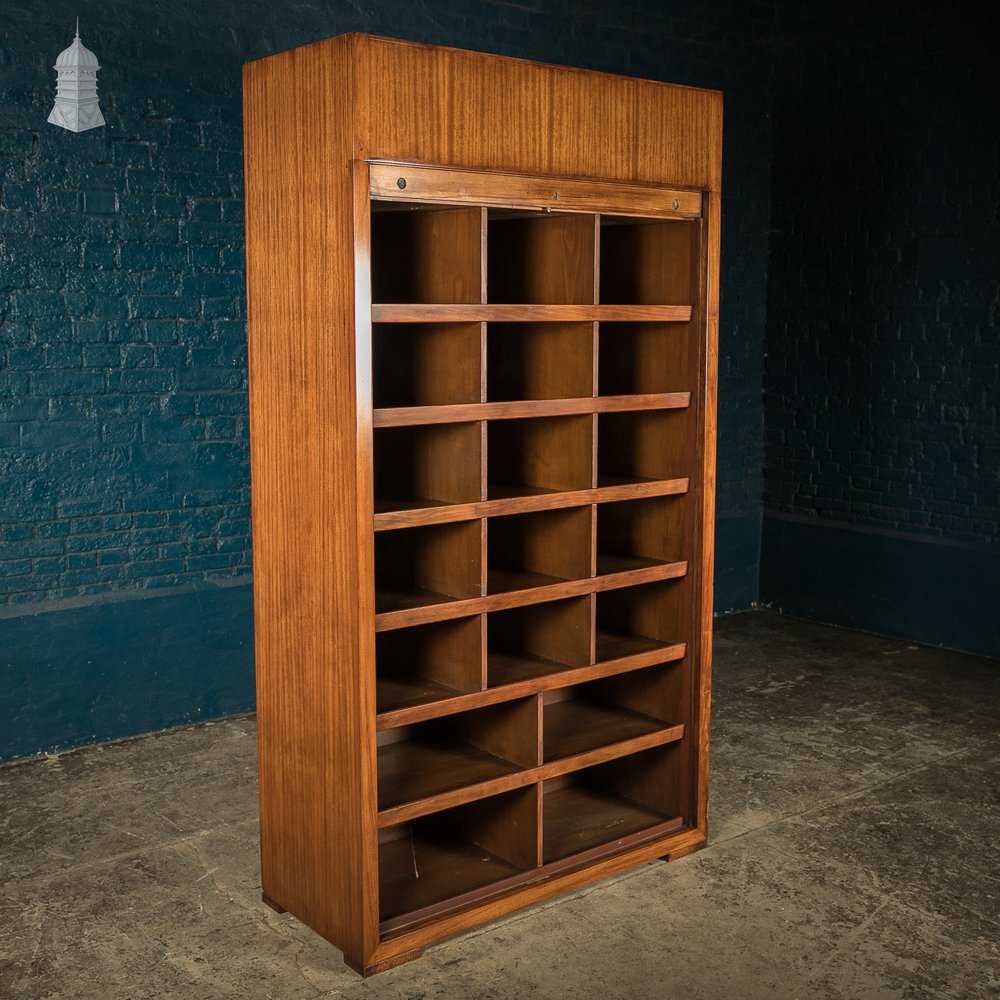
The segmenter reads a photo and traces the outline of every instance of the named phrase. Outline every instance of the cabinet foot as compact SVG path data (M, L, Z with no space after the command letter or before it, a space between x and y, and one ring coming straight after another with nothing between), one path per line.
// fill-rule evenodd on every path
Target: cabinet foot
M381 961L365 966L356 965L345 958L345 963L356 972L366 978L407 963L421 957L423 949L415 949L385 959Z
M279 914L283 914L287 912L287 910L264 893L262 893L262 900L264 904Z
M684 857L697 852L703 849L707 846L707 841L703 841L697 844L677 850L661 856L660 859L667 862L679 860Z

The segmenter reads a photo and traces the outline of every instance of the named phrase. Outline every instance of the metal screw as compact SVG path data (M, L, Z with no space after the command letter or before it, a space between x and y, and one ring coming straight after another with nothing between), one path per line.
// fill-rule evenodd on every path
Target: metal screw
M407 185L405 178L401 177L396 181L398 189L405 189ZM676 208L676 202L675 205Z

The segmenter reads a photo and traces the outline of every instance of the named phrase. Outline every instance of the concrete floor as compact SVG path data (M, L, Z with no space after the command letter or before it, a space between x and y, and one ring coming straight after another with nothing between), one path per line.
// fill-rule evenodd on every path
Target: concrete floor
M593 998L597 1000L752 1000L756 998L996 998L1000 993L1000 663L756 612L718 620L715 672L711 847L669 866L659 861L431 948L417 961L364 982L342 964L340 953L288 915L279 916L261 905L258 871L253 720L245 718L84 750L0 770L0 998L295 998Z

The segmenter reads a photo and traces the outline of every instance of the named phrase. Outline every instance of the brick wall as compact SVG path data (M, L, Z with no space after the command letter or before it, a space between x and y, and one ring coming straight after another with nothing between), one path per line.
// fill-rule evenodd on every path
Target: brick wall
M242 136L235 110L239 77L219 73L191 95L184 94L193 54L161 42L141 44L128 29L109 27L127 8L121 4L80 27L104 66L98 79L108 127L76 135L46 124L54 76L49 66L73 36L68 12L15 10L7 20L8 84L0 110L0 341L0 472L8 489L0 531L0 602L15 606L135 588L162 588L249 573L247 420L242 235ZM182 46L183 33L177 25L173 41Z
M1000 129L1000 75L987 14L942 17L941 4L812 5L812 17L798 29L808 40L793 68L781 80L775 127L774 210L768 307L766 508L970 543L990 543L1000 538L1000 348L996 332L1000 306Z
M995 10L973 3L842 4L825 1L808 5L783 4L783 22L797 46L778 64L774 124L773 208L767 313L765 510L775 545L765 545L762 597L797 611L968 648L993 649L988 623L970 620L943 633L925 622L951 589L973 603L993 573L963 572L959 561L937 571L941 545L996 552L1000 538L1000 170L1000 83ZM786 537L799 522L935 544L875 590L870 584L851 601L839 594L859 567L843 565L831 540L829 564L814 556L811 572L826 578L829 595L801 605L801 581L782 556L798 547ZM899 615L870 617L862 602L897 604ZM913 592L912 564L926 566ZM999 590L992 593L995 620Z
M745 608L757 595L763 417L760 403L769 204L771 1L731 0L727 3L571 0L436 0L418 5L372 0L347 7L325 2L162 4L144 0L114 0L82 10L62 0L40 6L21 0L6 6L0 88L0 473L5 489L0 525L0 666L8 670L9 715L21 721L14 754L133 732L251 706L250 617L246 595L209 616L207 598L184 605L180 595L249 583L249 541L241 142L241 63L345 31L365 31L726 90L719 450L720 603ZM54 57L70 43L77 12L83 40L100 58L99 89L107 127L75 135L46 124L54 92ZM188 701L156 688L158 635L189 613L197 640L180 645L191 685ZM242 664L243 686L217 668L219 643ZM70 666L58 639L68 628L84 645ZM145 598L143 613L121 611L121 601ZM95 686L97 663L113 663Z

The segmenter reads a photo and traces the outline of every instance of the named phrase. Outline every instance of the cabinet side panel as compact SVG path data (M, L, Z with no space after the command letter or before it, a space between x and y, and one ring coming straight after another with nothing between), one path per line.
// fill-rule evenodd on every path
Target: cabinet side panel
M262 875L264 893L343 949L347 958L363 962L377 945L373 790L370 781L374 710L367 665L359 661L371 651L358 630L372 626L370 546L359 538L358 510L367 506L359 497L359 441L370 418L359 419L355 358L350 37L294 51L248 65L244 72L248 298L256 668L259 730Z
M359 94L359 157L457 166L467 168L659 183L716 190L720 185L721 93L459 50L359 35L358 57L364 83Z

